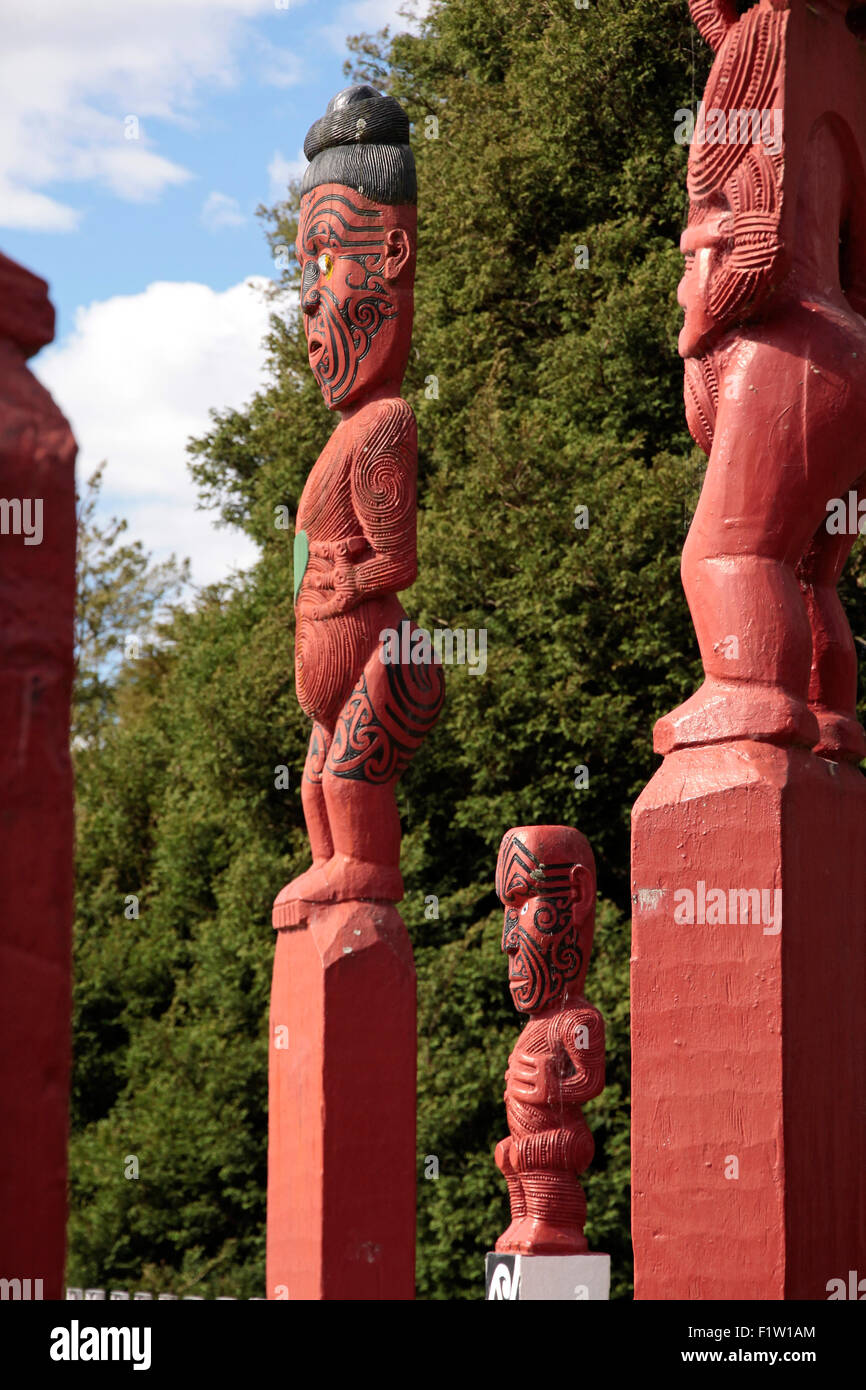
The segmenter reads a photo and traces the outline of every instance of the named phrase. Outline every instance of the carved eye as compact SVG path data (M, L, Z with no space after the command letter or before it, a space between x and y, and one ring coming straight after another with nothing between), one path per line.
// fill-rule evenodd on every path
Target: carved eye
M521 916L526 914L528 910L529 904L527 901L523 906L521 910Z
M324 251L317 257L317 263L321 272L326 278L330 278L334 266L333 258L328 251Z

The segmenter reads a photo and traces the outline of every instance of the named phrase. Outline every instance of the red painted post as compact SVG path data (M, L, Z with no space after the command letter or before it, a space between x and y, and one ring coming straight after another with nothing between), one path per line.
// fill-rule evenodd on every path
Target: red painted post
M298 699L313 723L301 794L312 853L312 867L279 892L272 920L278 932L271 1003L267 1296L272 1299L410 1299L414 1296L416 1011L414 964L406 930L393 905L403 896L395 783L438 717L445 691L441 670L420 647L397 594L416 578L416 423L400 392L411 342L416 241L416 187L407 116L395 101L362 84L340 93L308 133L297 248L302 277L301 301L310 365L327 405L341 417L306 482L298 510L295 543L295 662Z
M742 16L725 0L692 0L692 14L717 52L690 154L686 273L681 286L687 418L710 463L683 557L683 578L706 674L701 690L656 725L655 746L666 760L635 805L633 817L633 1229L638 1299L821 1299L849 1269L866 1269L866 1110L866 783L857 768L866 744L855 710L857 675L853 640L835 588L856 534L866 418L866 50L846 21L853 7L839 0L761 0Z
M73 874L73 794L69 739L75 597L75 443L66 420L26 366L26 360L54 338L54 314L45 282L0 255L0 661L0 1103L0 1278L21 1281L21 1297L63 1298L70 1049L70 956Z

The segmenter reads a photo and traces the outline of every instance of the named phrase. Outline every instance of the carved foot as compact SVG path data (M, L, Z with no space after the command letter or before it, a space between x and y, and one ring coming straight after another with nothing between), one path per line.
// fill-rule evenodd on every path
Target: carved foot
M396 902L403 898L403 881L399 869L391 866L372 863L338 853L327 861L316 864L281 890L274 903L272 921L274 928L298 926L308 917L310 906L321 903L366 900Z
M562 1224L536 1217L525 1217L511 1225L497 1242L495 1248L498 1253L516 1253L540 1255L560 1255L585 1253L588 1249L588 1243L580 1227Z
M328 863L327 859L314 860L311 867L293 880L282 889L276 900L278 903L307 898L310 889L320 882L323 868Z
M723 683L708 678L698 692L672 712L658 720L654 730L654 749L664 755L681 748L724 742L751 740L771 742L781 745L799 744L811 748L819 740L818 722L806 703L795 699L778 688L744 683Z
M510 1253L514 1248L512 1242L522 1222L526 1218L517 1218L511 1221L509 1226L496 1242L494 1248L497 1253Z
M812 706L817 719L820 733L814 748L815 753L830 760L837 761L847 761L858 763L866 757L866 733L861 725L855 718L820 706Z

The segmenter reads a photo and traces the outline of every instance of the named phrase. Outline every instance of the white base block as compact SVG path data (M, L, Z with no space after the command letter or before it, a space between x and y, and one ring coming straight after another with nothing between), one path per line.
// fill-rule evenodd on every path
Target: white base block
M511 1254L499 1254L492 1252L486 1255L486 1300L585 1301L605 1301L609 1299L610 1283L610 1258L608 1254L592 1253L580 1255L550 1256Z

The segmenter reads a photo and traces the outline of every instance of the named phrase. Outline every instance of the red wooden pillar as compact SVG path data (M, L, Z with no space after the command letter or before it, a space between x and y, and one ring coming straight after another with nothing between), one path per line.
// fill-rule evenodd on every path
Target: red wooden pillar
M409 937L397 911L389 904L348 902L314 907L304 928L278 930L270 1016L268 1207L267 1297L314 1300L412 1300L414 1294L416 1014L415 974Z
M26 366L26 359L53 339L54 315L44 282L0 255L0 823L0 1277L21 1281L21 1296L44 1298L63 1297L66 1206L66 1157L70 1055L70 954L73 874L73 792L69 742L75 591L75 444L66 420Z
M862 1176L866 1170L866 781L855 768L794 750L747 742L671 753L634 808L632 1017L633 1235L638 1299L826 1299L828 1282L866 1268L866 1209Z

